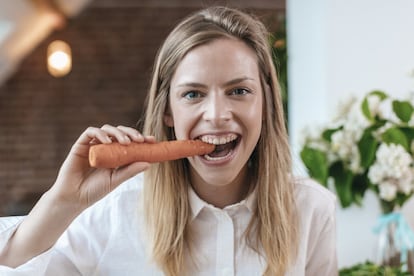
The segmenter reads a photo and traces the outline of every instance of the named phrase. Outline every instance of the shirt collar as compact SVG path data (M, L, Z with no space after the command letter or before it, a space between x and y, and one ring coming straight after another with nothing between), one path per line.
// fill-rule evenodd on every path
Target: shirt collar
M201 199L195 192L191 186L190 184L188 194L189 192L189 202L191 210L191 214L190 219L191 221L196 218L199 214L204 208L208 208L217 209L217 208ZM227 206L222 210L227 210L239 208L243 206L247 208L251 213L253 213L255 209L257 194L257 188L255 188L247 197L238 203L236 203L232 205Z

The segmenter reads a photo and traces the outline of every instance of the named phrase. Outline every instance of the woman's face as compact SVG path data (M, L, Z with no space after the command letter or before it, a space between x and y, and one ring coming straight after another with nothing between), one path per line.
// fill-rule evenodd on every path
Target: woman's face
M241 186L246 176L247 162L257 143L261 132L263 96L257 59L253 50L239 40L222 38L195 48L186 55L177 68L170 84L169 109L165 117L165 122L168 126L173 127L177 140L188 139L200 139L206 142L216 144L216 151L206 156L198 156L189 158L193 186L208 185L219 186L232 185Z

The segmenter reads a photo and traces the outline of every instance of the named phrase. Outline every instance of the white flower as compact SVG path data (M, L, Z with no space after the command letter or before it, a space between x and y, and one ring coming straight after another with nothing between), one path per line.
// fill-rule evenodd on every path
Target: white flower
M353 146L349 162L349 169L354 173L361 173L363 172L363 168L361 167L360 160L361 162L360 157L359 150L357 146Z
M380 198L381 198L387 201L391 201L394 199L395 199L397 192L397 186L390 182L383 182L379 187L380 194Z
M368 172L368 177L370 181L374 184L378 184L379 183L385 178L384 171L384 170L381 164L377 163L374 163L370 168Z
M305 127L307 128L302 129L300 137L300 144L305 145L310 148L318 150L325 153L328 157L332 155L329 152L329 143L322 138L321 135L322 132L321 128L315 128Z
M360 129L352 128L347 128L346 126L341 130L336 131L331 137L331 151L335 154L341 159L345 161L349 164L349 169L354 173L362 172L361 171L359 149L358 150L357 142L362 135L362 131Z
M389 129L395 126L392 123L388 122L386 122L383 126L379 128L375 131L372 132L373 137L378 140L381 140L381 136Z
M346 119L351 112L350 113L351 110L354 106L357 101L357 98L355 97L351 97L346 100L339 103L337 107L337 111L335 116L333 120L334 122L337 121L341 121L346 120Z
M389 145L385 144L381 144L377 150L375 163L371 166L368 172L368 177L372 183L379 186L380 192L380 197L389 201L394 199L397 192L401 192L408 195L414 190L414 175L412 167L412 160L411 156L401 145L391 144Z
M367 97L368 106L371 116L374 117L380 113L380 109L381 99L378 95L374 94L372 94L368 96Z
M309 127L311 126L305 126L301 131L299 137L299 144L301 145L305 145L309 143L310 142L321 140L320 134L321 134L323 130L321 126L315 126Z
M413 173L411 170L409 173L399 179L398 186L398 190L402 192L403 194L408 195L414 190Z
M351 109L348 115L347 120L344 124L350 129L354 129L363 130L371 124L371 123L365 116L362 112L362 111L361 107L362 103L361 101L355 103L355 104Z

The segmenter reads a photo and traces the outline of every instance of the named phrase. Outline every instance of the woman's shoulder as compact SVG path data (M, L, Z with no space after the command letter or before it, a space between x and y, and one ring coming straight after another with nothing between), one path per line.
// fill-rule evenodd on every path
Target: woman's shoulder
M325 187L314 180L310 178L302 177L294 177L295 191L295 198L299 209L303 209L314 210L320 212L334 212L336 207L336 196L329 190Z

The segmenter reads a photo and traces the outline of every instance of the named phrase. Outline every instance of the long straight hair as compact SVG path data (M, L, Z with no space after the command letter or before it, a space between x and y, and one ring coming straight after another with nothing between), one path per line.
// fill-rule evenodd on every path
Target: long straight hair
M297 212L293 194L294 187L290 178L291 160L279 85L274 67L268 38L269 34L263 24L252 16L238 10L224 7L211 7L195 13L186 18L174 28L158 52L149 91L143 132L147 135L154 135L157 140L170 140L175 139L173 130L165 125L163 119L168 106L170 83L177 66L187 53L196 47L221 38L237 38L253 49L257 56L258 65L260 70L264 103L264 110L261 135L255 149L250 158L252 175L257 179L256 187L257 197L255 212L245 233L245 237L249 245L266 259L267 265L264 275L284 275L296 258L298 243L298 229ZM188 188L190 184L188 173L189 164L187 159L154 164L145 172L144 203L147 227L150 240L150 252L155 263L168 275L182 275L184 271L185 255L189 234L188 224L190 211L188 196Z

